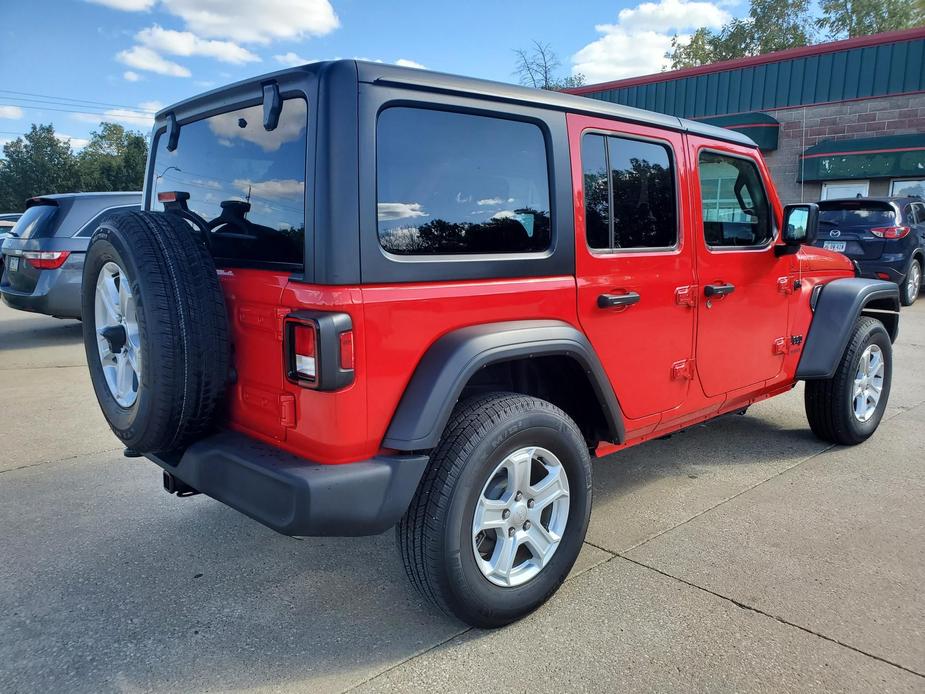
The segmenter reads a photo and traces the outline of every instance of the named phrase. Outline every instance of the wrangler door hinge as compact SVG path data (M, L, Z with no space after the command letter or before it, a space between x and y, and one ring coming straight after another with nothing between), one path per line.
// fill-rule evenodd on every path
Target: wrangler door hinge
M694 307L696 304L696 292L694 286L684 286L676 288L675 292L675 300L678 305Z
M785 355L789 353L791 340L787 337L779 337L774 340L773 345L773 354L778 355Z
M794 293L794 286L792 282L789 277L779 277L777 281L778 292L779 291L784 294L788 295Z
M674 380L691 380L693 377L693 359L687 360L680 360L674 363L671 368L671 378Z

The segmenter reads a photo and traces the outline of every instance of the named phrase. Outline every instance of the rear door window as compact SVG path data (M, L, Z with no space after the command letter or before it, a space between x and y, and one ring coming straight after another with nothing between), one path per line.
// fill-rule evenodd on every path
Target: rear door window
M157 199L157 193L180 191L189 193L189 208L204 219L210 229L212 252L219 264L302 266L304 253L307 105L303 98L283 99L279 125L272 131L264 130L262 105L235 110L183 125L180 130L178 148L168 152L166 133L158 135L151 183L151 209L164 209Z
M546 251L551 243L549 182L545 139L539 126L527 122L453 112L395 106L382 112L377 126L377 220L379 243L385 251L398 255L514 254Z
M125 205L123 206L116 206L106 209L99 213L83 226L75 236L80 237L90 237L99 226L102 221L109 216L121 212L138 211L141 205Z
M664 144L621 137L589 133L582 137L582 159L586 220L586 237L590 248L600 250L666 249L674 247L678 240L677 210L674 172L671 149Z

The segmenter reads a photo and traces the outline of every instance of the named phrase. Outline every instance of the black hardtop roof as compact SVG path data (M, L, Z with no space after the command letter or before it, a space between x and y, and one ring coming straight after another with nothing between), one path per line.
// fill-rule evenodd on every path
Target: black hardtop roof
M215 101L216 97L227 91L241 91L242 87L259 84L282 76L300 72L316 73L320 79L334 79L345 73L337 67L352 66L359 82L397 86L424 91L475 96L491 100L598 116L696 134L706 137L757 148L753 140L738 132L699 122L683 119L668 115L560 92L534 89L510 84L382 63L352 60L318 62L261 75L216 89L176 103L159 111L156 118L159 123L172 111L190 112Z

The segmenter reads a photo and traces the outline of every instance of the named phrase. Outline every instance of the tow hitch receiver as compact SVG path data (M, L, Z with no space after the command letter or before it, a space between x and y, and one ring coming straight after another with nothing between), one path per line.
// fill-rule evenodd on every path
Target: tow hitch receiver
M186 497L199 494L200 492L174 476L169 472L163 470L163 483L165 491L171 494L175 494L179 497Z

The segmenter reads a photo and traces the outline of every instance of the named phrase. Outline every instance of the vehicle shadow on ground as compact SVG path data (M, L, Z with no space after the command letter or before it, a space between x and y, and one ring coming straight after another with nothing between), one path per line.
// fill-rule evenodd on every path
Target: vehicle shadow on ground
M206 497L179 499L157 491L158 470L112 457L104 462L107 499L87 513L82 488L91 485L76 467L57 477L65 505L49 498L49 508L33 538L56 548L41 554L59 557L52 563L37 566L13 530L10 578L53 589L14 596L12 613L0 618L2 630L22 651L11 667L31 671L23 681L57 683L69 681L60 673L79 673L70 690L99 691L118 689L177 691L271 686L330 692L352 686L465 630L465 625L443 616L419 599L406 580L391 532L368 538L285 538ZM677 486L694 482L688 475L702 473L701 490L718 483L727 494L731 483L718 467L739 470L732 480L738 490L774 473L773 458L802 456L823 446L804 430L790 430L753 416L723 419L664 441L653 442L612 456L595 464L595 527L619 528L627 517L643 516L641 533L669 528L673 518L653 515L651 487L667 481L666 494L677 500ZM639 489L647 489L647 509L631 498ZM681 511L690 514L702 510L694 497ZM76 519L62 527L59 518Z
M30 316L22 319L4 320L0 329L0 352L9 350L32 349L49 346L72 346L82 343L82 323L74 320L48 318L44 320L36 320L35 316Z

